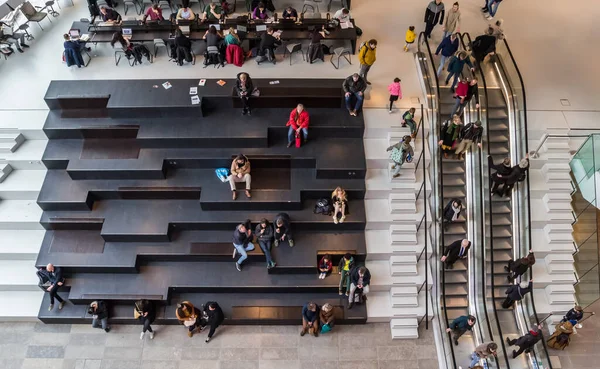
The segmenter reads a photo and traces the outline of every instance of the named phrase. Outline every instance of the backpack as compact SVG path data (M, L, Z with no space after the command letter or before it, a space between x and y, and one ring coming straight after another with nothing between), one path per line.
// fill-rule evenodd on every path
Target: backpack
M317 201L314 208L314 214L321 214L329 216L333 213L333 206L330 199L324 197L317 200Z
M228 180L229 170L226 168L217 168L215 171L216 176L223 182L227 182Z
M214 65L214 67L219 67L224 66L224 61L222 56L217 47L213 46L209 46L205 52L204 55L204 61L203 63L205 68L210 65Z

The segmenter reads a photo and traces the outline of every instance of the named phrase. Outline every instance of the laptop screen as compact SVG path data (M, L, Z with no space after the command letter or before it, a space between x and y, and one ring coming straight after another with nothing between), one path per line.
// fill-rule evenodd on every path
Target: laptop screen
M267 30L267 26L265 25L256 25L256 31L258 32L265 31Z
M122 35L125 36L131 36L132 34L132 29L128 28L123 28L122 31Z
M246 32L247 30L246 26L238 25L237 28L238 31L241 32Z
M69 32L69 36L72 38L78 38L80 37L80 33L79 29L70 29Z

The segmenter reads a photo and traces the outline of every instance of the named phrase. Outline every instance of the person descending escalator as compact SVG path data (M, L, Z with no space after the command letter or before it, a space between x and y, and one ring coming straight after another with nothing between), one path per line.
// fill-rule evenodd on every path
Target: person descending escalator
M539 325L534 327L526 334L516 339L511 339L507 337L505 342L510 346L520 346L518 351L512 350L512 357L513 359L519 356L522 352L528 353L532 350L536 343L542 339L541 328L543 326Z
M455 345L458 345L458 340L462 335L468 331L472 331L473 328L476 322L476 318L470 315L468 316L461 316L453 320L452 322L446 330L447 333L453 332L453 341Z
M508 265L504 267L504 270L510 274L507 277L508 281L512 283L514 279L523 275L529 268L535 264L535 256L532 250L530 250L527 256L519 259L517 261L513 261L512 259L508 261Z
M498 345L494 342L490 342L488 343L483 343L477 346L474 351L471 355L471 362L468 369L474 369L481 359L486 359L492 355L495 359L497 356L497 351Z
M505 299L502 304L502 308L507 309L513 306L514 302L522 300L524 296L528 293L532 291L532 280L530 280L529 283L523 282L519 285L512 285L506 290L505 294L507 295Z

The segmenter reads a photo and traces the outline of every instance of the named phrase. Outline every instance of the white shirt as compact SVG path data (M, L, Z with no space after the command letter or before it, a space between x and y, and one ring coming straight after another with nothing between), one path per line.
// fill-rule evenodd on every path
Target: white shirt
M351 17L351 13L345 14L343 14L342 9L340 9L335 13L333 17L334 19L338 19L341 22L350 22Z

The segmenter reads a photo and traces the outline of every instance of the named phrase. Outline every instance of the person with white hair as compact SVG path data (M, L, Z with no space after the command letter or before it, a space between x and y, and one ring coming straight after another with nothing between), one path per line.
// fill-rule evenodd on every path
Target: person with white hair
M40 279L41 284L49 294L50 298L50 304L48 308L50 312L53 308L55 299L59 301L59 310L62 310L66 302L58 294L58 289L65 284L65 280L62 271L61 267L55 267L52 263L48 263L45 269L40 269L37 274Z
M458 259L467 258L469 250L471 243L467 238L462 240L458 240L447 246L441 259L441 261L445 263L447 269L453 269L453 265Z

